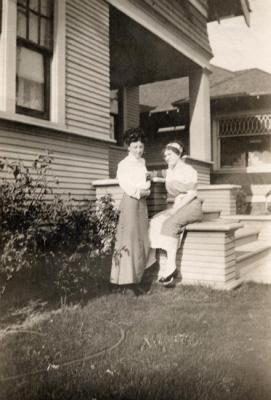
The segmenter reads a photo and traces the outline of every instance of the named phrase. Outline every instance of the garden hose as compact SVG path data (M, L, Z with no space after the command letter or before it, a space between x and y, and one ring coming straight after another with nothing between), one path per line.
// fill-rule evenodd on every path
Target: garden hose
M116 326L120 329L120 337L118 341L114 344L111 346L90 355L75 359L62 363L58 364L58 368L61 368L69 366L73 364L84 362L100 356L106 353L108 353L116 349L124 341L126 333L124 329L116 324L112 322L108 321L105 321ZM0 378L0 383L15 380L21 379L40 374L44 373L48 373L49 369L48 367L46 368L40 369L32 372L4 377L5 378ZM20 333L24 333L24 331L17 331ZM37 332L31 331L32 333L36 333Z

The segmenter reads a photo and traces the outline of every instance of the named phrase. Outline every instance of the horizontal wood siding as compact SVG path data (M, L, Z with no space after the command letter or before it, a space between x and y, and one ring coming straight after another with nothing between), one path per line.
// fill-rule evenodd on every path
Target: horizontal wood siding
M31 167L33 161L38 154L43 155L47 153L53 158L50 176L51 186L55 189L55 193L70 194L77 200L94 199L95 193L91 184L93 180L107 178L108 176L108 144L77 136L46 131L39 132L36 128L34 133L32 128L22 131L15 129L0 128L0 156L5 157L11 161L22 160L25 165ZM54 182L52 178L56 178L59 182L59 186Z
M139 87L132 87L126 89L126 108L127 128L131 128L139 126L140 113L139 104Z
M111 146L109 149L109 177L111 178L115 178L116 176L117 170L117 166L120 161L127 155L127 150L124 148L123 147Z
M109 61L109 6L104 0L67 0L66 23L66 30L67 34L66 41L66 123L68 127L84 133L90 132L98 138L105 135L109 137L110 125L110 84Z
M199 46L200 47L209 53L211 53L210 43L209 42L207 30L207 18L198 10L190 3L186 1L172 0L161 0L157 1L149 0L142 0L147 6L151 7L163 18L178 31L182 33L186 37L189 42L193 42L195 46Z

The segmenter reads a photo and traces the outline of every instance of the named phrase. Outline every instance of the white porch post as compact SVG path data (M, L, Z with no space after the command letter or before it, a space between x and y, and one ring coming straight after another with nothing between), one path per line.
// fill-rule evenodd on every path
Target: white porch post
M189 85L190 107L190 156L194 158L206 161L211 161L211 139L210 116L210 100L209 77L210 72L205 69L196 69L189 76Z

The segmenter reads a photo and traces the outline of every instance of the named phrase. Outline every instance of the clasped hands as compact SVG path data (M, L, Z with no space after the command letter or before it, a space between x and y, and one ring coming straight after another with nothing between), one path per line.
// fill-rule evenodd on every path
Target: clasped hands
M140 192L140 198L144 197L148 197L149 196L151 192L150 189L140 189L139 194Z

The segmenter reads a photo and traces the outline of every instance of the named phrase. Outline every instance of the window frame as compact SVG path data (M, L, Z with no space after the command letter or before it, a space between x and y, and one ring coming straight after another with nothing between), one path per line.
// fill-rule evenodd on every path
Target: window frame
M265 107L261 108L256 108L256 107L251 110L246 112L242 111L238 111L230 113L217 113L213 116L212 125L212 130L213 148L212 148L214 163L214 172L217 173L227 174L228 173L238 173L249 172L253 173L262 172L271 172L271 164L269 163L263 164L259 166L253 165L248 165L248 160L246 159L246 164L242 166L222 166L222 153L222 140L226 138L231 139L232 137L263 138L269 137L271 143L271 133L256 132L252 132L248 134L241 134L221 136L220 135L219 121L222 119L230 119L251 118L268 115L271 116L270 109ZM246 154L246 158L249 156Z
M16 61L17 57L16 52L17 30L9 28L12 26L17 26L17 1L2 0L3 7L2 16L2 33L0 36L0 74L2 78L0 81L0 114L1 118L37 126L63 130L67 129L66 122L66 41L66 0L54 0L54 10L53 43L54 49L51 63L50 80L50 116L48 120L41 118L16 113Z
M50 49L35 42L29 39L29 18L30 12L34 13L38 18L38 42L40 42L40 36L41 18L46 18L47 20L51 20L51 37L53 42L54 34L54 19L55 15L54 10L54 1L52 0L52 15L48 17L42 14L41 13L41 0L39 0L39 11L33 11L29 6L29 0L27 0L27 5L28 6L24 7L17 2L16 12L18 17L18 11L19 7L26 9L26 38L20 37L17 33L16 29L16 55L18 47L24 47L28 49L36 52L42 54L43 58L44 76L44 88L43 93L44 107L44 111L37 110L17 105L16 98L15 99L15 103L16 113L47 120L50 120L51 98L51 67L53 55L53 44ZM17 73L17 68L16 71L16 92L17 90L17 84L18 80Z

